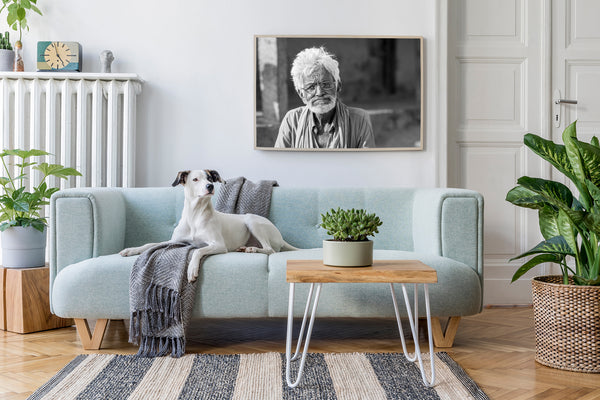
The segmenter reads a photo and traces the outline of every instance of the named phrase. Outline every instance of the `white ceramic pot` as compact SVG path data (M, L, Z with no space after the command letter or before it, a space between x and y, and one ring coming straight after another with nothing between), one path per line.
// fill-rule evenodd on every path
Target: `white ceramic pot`
M13 71L13 69L15 54L13 50L1 49L0 50L0 71Z
M44 266L45 262L46 234L47 229L41 232L32 227L23 227L18 226L9 228L3 232L1 236L2 252L2 265L6 268L28 268Z
M369 240L354 242L345 241L323 240L323 263L330 266L351 267L359 267L372 265L373 261L373 242Z

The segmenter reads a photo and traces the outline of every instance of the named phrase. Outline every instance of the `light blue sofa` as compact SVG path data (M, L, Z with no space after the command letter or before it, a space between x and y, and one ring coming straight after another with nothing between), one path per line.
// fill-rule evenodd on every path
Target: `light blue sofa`
M374 237L375 259L418 259L438 270L438 283L430 286L434 338L437 347L451 347L460 317L479 313L482 308L483 270L482 257L483 197L476 192L459 189L409 189L405 188L319 189L274 187L269 218L280 230L286 241L302 250L278 253L269 256L262 254L230 253L208 257L201 268L194 314L194 318L259 318L287 316L288 286L285 280L286 259L322 259L322 240L328 237L319 225L321 214L332 208L361 208L377 213L383 222L379 234ZM129 319L128 284L130 271L136 257L121 257L117 253L126 247L168 240L179 219L183 205L183 189L178 188L91 188L62 190L51 197L50 242L50 302L52 312L61 317L75 319L84 348L99 348L109 319ZM393 317L394 313L388 286L381 284L334 284L323 289L317 315L332 317ZM295 310L301 315L309 285L301 285L297 290ZM90 335L87 320L97 320L95 332ZM449 318L444 329L439 318Z

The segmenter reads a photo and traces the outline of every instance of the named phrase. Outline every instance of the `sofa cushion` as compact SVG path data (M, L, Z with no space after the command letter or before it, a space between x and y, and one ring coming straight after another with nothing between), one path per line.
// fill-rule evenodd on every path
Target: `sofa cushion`
M429 289L432 315L443 317L450 316L471 315L480 312L482 292L479 276L472 268L460 262L440 256L419 254L413 252L390 250L374 250L374 259L417 259L437 270L439 284L430 284ZM337 283L325 283L322 288L317 315L324 317L394 317L394 311L388 284ZM287 259L322 259L322 249L318 248L272 254L269 258L269 317L286 317L289 292L285 276ZM303 315L309 284L297 284L294 305L295 315L299 317ZM402 315L406 315L400 284L395 284L396 294ZM426 311L422 294L419 298L419 315L424 316ZM412 307L413 285L407 285Z
M55 313L66 318L94 318L129 319L129 278L132 267L137 257L122 257L116 254L88 259L68 266L55 279L52 294L52 300ZM267 317L267 256L262 254L228 253L208 257L202 265L198 280L199 285L194 308L194 317Z

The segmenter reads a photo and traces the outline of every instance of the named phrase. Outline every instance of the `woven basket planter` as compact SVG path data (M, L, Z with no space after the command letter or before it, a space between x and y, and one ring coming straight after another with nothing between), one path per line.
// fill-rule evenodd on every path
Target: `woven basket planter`
M560 369L579 372L600 373L600 286L563 285L561 276L543 276L532 279L534 317L536 341L536 361L547 366Z

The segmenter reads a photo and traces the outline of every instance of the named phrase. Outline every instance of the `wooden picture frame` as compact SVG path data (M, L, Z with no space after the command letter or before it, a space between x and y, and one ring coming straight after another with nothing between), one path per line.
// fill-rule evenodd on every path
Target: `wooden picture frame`
M423 150L423 37L413 36L288 36L254 35L255 65L255 111L254 118L255 150L292 151L380 151ZM338 142L336 148L318 148L315 139L311 142L290 139L290 129L294 130L294 135L308 135L307 130L302 131L301 123L309 124L309 117L292 120L285 115L293 109L297 116L306 105L300 96L301 90L296 90L291 74L292 63L300 51L314 47L323 48L338 62L341 87L336 100L353 109L363 110L371 124L374 146L363 147L368 141L353 141L364 145L355 147L348 142ZM334 124L330 134L334 132L352 124ZM283 120L286 126L281 128Z

